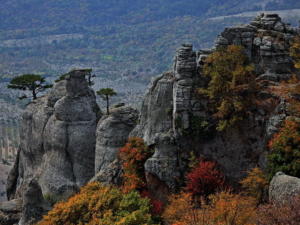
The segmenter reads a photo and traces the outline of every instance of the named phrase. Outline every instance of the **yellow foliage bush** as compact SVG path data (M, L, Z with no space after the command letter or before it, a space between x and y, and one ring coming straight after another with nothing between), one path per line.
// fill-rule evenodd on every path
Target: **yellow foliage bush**
M153 225L154 223L151 215L149 202L147 199L141 198L137 192L131 192L127 194L123 193L115 187L105 186L97 182L89 184L82 188L80 192L65 202L57 203L54 207L48 214L44 216L43 220L38 223L38 225L114 225Z
M240 183L245 191L245 193L257 199L257 203L261 203L263 199L263 195L268 185L268 181L264 173L263 172L260 168L256 167L249 171L248 172L248 176L241 181Z
M256 217L256 201L254 198L228 192L223 192L210 196L208 203L203 202L199 202L195 205L192 200L191 196L189 194L183 193L176 195L171 196L170 203L166 208L163 214L163 217L168 224L177 225L255 225L254 221Z

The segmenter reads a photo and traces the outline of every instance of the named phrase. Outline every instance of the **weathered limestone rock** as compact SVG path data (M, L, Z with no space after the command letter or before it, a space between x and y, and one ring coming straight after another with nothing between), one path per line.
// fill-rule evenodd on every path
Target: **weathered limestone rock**
M172 119L173 111L173 84L175 79L173 72L167 72L153 80L151 86L148 91L146 95L142 104L140 119L139 123L130 135L143 138L145 142L149 145L156 143L154 140L157 134L162 133L172 130L173 117Z
M96 175L92 178L90 182L100 182L104 184L110 185L112 184L117 185L121 185L122 183L122 177L123 171L120 163L118 159L115 160L109 164L106 165L103 169L96 173Z
M19 221L21 216L22 206L22 200L20 199L15 199L13 200L4 202L0 202L0 225L17 225Z
M289 79L293 70L293 63L289 55L289 50L290 44L293 38L299 31L291 28L286 24L282 22L280 17L276 14L262 14L256 18L248 25L241 26L230 28L226 28L218 38L216 41L216 48L218 48L230 45L241 45L245 47L245 51L256 67L256 71L259 79L264 80L279 81Z
M134 109L126 106L122 106L111 110L110 115L103 116L99 122L97 127L95 159L95 166L96 180L107 183L113 182L117 182L120 173L119 171L120 169L116 161L118 157L118 152L120 148L124 146L128 139L129 134L137 124L138 116L138 112Z
M180 177L180 171L178 159L177 157L178 155L175 139L172 134L157 134L155 141L155 152L153 156L146 161L145 166L145 171L150 185L149 177L154 175L166 184L169 188L174 189L178 186L178 181L179 180L175 179Z
M202 137L194 132L201 121L207 123L210 128L216 122L209 110L206 98L197 95L197 89L207 86L208 80L202 73L202 67L207 56L213 50L201 50L195 53L191 45L185 44L177 51L173 71L162 75L153 82L143 102L139 124L130 135L143 138L147 144L155 149L155 153L145 164L146 173L158 179L173 188L184 172L188 155L192 151L198 155L218 162L230 182L236 182L244 176L245 172L256 166L265 167L266 161L266 145L272 135L277 132L283 121L288 116L285 111L286 105L280 98L264 91L259 94L261 99L272 99L276 104L266 108L257 108L253 105L253 115L247 118L236 127L224 132L215 132L208 140L207 136ZM288 28L286 24L282 22L279 16L266 14L258 17L249 25L226 28L217 40L216 48L224 47L230 45L243 45L250 60L254 65L259 79L275 83L287 79L291 76L292 68L292 61L289 55L290 42L299 31L295 29Z
M282 172L278 172L273 178L270 184L269 189L269 199L271 202L280 203L287 202L293 197L300 195L300 178L298 178L286 175Z
M41 188L36 180L31 180L27 186L25 191L23 195L23 203L21 221L20 219L19 225L31 225L35 224L43 218L41 217L51 209L50 203L49 205L44 199Z
M99 118L99 109L97 105L94 93L88 86L85 76L85 71L77 70L69 73L65 80L58 82L49 93L49 94L35 100L28 105L23 115L21 126L21 139L19 155L14 168L11 172L8 182L8 190L9 198L21 197L28 182L34 178L36 179L41 187L43 194L50 194L66 196L72 193L88 181L94 174L96 131L96 125Z

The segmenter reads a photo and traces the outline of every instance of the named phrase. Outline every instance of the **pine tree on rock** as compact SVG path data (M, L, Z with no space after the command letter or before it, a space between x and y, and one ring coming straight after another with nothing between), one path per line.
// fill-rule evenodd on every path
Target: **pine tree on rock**
M109 101L110 97L117 95L117 93L111 88L102 88L104 89L99 89L101 90L97 91L97 93L102 99L106 101L107 115L109 115L110 114L109 109Z
M48 84L47 85L45 78L40 75L32 74L23 74L25 75L18 76L12 79L7 87L11 89L16 89L26 91L30 91L34 100L37 99L37 94L46 90L47 89L52 87L54 85ZM24 95L23 96L19 98L21 99L28 98L28 96Z

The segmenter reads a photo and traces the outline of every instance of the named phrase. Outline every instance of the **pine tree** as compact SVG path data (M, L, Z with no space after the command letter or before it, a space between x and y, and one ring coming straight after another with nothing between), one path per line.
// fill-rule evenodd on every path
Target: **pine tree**
M117 93L111 88L102 88L104 89L99 89L101 90L97 91L97 93L102 99L106 101L107 115L109 115L110 114L109 109L109 101L110 97L117 95Z
M199 93L207 96L210 100L214 109L215 116L218 120L217 130L221 131L233 125L238 121L243 120L243 119L248 111L249 106L251 106L251 98L256 89L254 71L254 66L250 64L246 54L244 52L244 47L231 45L224 49L220 49L210 55L206 60L203 71L205 76L209 77L210 81L207 88L199 90Z
M35 99L37 98L37 94L46 90L47 89L52 87L52 85L51 84L47 84L45 78L39 75L31 74L23 74L25 75L18 76L12 79L7 87L11 89L16 89L24 91L30 91L32 95L32 98ZM19 98L22 99L27 98L26 94Z

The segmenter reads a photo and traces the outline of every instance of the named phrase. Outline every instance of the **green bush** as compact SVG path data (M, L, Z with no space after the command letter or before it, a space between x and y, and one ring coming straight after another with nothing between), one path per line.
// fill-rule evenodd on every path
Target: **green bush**
M287 119L284 125L277 134L276 133L269 143L270 152L268 156L268 163L269 173L270 179L277 172L281 171L289 175L293 176L300 177L300 122L296 120Z
M105 186L97 182L89 184L81 189L80 193L76 194L68 200L64 202L57 203L54 207L48 214L44 216L43 220L38 223L38 225L74 225L72 224L105 225L154 225L152 217L150 213L151 208L148 199L140 197L139 193L135 192L131 192L127 194L123 193L115 187Z

